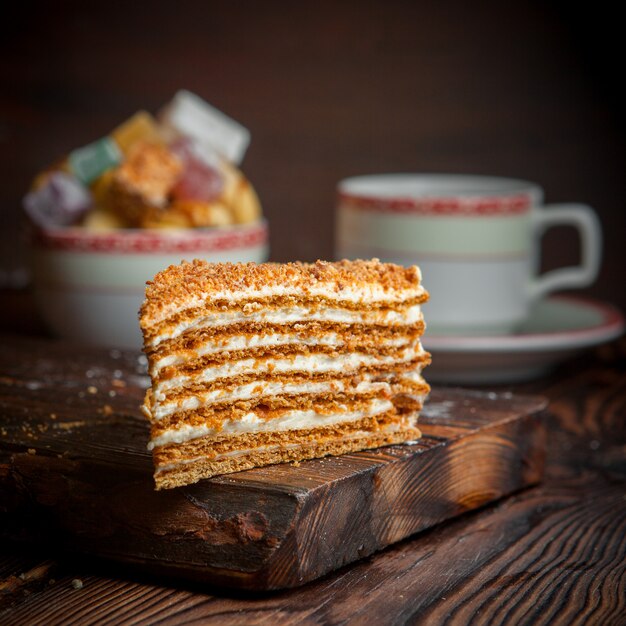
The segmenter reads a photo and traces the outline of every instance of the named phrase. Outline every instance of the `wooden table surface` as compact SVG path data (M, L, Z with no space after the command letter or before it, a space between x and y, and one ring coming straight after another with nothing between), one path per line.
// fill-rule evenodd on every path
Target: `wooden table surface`
M263 594L229 591L154 577L149 579L121 566L58 553L53 546L3 545L0 549L0 624L266 624L471 624L626 624L626 342L623 338L567 363L548 378L498 389L545 395L549 399L547 471L543 483L405 540L368 558L297 589ZM9 323L0 314L0 328Z

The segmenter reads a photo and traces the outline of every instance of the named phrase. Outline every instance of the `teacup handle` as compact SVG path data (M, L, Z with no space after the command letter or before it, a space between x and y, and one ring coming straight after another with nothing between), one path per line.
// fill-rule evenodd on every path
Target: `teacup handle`
M535 300L544 295L557 289L578 288L585 287L594 281L597 276L600 265L602 241L602 235L600 223L593 209L585 204L562 204L548 205L540 209L535 209L531 217L532 225L536 240L535 246L539 244L542 233L553 225L571 225L577 228L580 235L581 247L581 261L580 265L553 270L534 279L530 285L530 300Z

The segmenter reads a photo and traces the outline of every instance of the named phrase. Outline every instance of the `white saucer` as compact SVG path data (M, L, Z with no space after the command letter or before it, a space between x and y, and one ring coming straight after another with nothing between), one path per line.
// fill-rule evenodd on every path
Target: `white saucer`
M565 296L551 296L536 304L524 325L514 334L494 336L457 336L429 335L427 330L423 338L423 345L433 356L432 364L424 372L428 382L462 384L490 384L518 382L538 377L547 373L558 364L587 348L609 341L621 335L625 327L624 316L611 305L585 298Z

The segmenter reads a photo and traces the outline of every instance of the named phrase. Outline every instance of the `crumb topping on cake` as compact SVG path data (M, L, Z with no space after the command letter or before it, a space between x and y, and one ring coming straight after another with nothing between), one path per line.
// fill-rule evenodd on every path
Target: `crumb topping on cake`
M330 262L318 260L314 263L295 262L282 264L276 263L211 263L197 259L192 262L184 262L179 265L173 265L162 271L146 284L146 299L140 313L142 327L147 328L156 319L162 317L163 310L174 307L189 300L191 296L201 293L210 298L212 294L261 290L269 285L279 285L296 289L306 294L314 288L322 286L328 291L340 295L346 289L366 289L373 285L389 293L420 288L421 275L418 266L405 267L389 263L381 263L378 259Z

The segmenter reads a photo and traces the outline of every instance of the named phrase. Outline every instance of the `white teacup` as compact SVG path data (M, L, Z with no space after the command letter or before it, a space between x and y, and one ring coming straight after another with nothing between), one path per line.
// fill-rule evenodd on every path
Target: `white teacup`
M554 290L585 287L595 280L599 268L602 244L600 224L593 210L582 204L543 205L543 190L534 183L506 178L462 175L411 174L384 174L349 178L340 182L338 190L335 254L337 258L378 258L403 265L418 264L422 271L424 283L431 297L424 310L430 334L467 333L504 333L513 331L517 325L527 318L532 302ZM577 266L557 269L538 276L541 235L549 226L570 224L579 230L581 243L581 263Z

